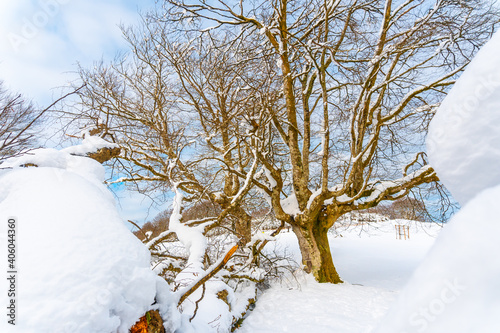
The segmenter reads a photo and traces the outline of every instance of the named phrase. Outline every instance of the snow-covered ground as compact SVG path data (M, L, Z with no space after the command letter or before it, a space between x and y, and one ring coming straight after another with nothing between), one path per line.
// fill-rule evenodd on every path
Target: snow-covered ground
M441 180L464 207L442 231L434 243L435 227L422 232L410 231L410 241L395 240L392 222L381 222L382 227L375 233L359 234L359 227L342 232L343 238L330 238L335 263L340 274L348 283L341 285L320 285L309 277L301 278L294 284L273 287L262 295L253 313L249 315L241 332L345 332L408 333L413 332L454 333L500 333L498 318L500 311L499 292L500 262L494 255L500 250L498 235L500 231L498 200L500 196L499 150L500 100L500 65L497 54L500 47L499 33L484 47L444 101L431 125L428 143L430 159ZM286 244L297 259L298 249L292 235L281 235L277 243Z
M170 326L179 328L178 332L228 331L232 317L221 318L219 308L227 305L209 292L213 299L205 298L196 321L190 323L175 310L173 298L165 281L156 276L149 266L149 252L124 226L117 213L113 197L103 184L104 170L100 164L88 158L70 155L67 151L45 150L37 151L4 164L0 174L0 216L5 222L12 216L18 221L15 237L19 237L15 278L19 289L16 288L16 328L5 321L0 322L0 332L42 333L47 332L125 332L145 311L159 307ZM347 219L330 234L334 261L346 283L341 285L319 284L299 269L261 295L254 310L245 321L239 332L367 332L377 325L430 246L441 227L437 225L400 220L390 222L379 217L371 219L378 222L350 225L359 221ZM301 261L296 235L285 231L266 247L269 252L288 253L296 262ZM410 240L396 239L395 224L409 226ZM225 287L212 281L206 289L218 291ZM4 244L8 237L5 224L0 231L0 239ZM10 298L5 293L0 296L1 304L7 304ZM32 163L40 167L20 168L16 166ZM189 306L195 303L186 302L184 306L185 313L191 313ZM4 291L9 288L4 278L0 286ZM215 318L218 326L205 326ZM199 289L192 299L201 298ZM8 271L3 260L1 267ZM236 308L232 310L241 313L242 309Z
M246 319L239 332L249 333L280 332L317 332L356 333L369 332L374 329L395 300L398 293L406 283L431 246L442 227L436 224L401 221L385 221L346 228L341 226L329 236L334 262L345 283L340 285L322 284L316 283L312 277L296 272L294 276L288 275L284 282L274 285L260 296L255 308ZM276 242L268 245L269 250L291 255L297 262L301 259L295 234L286 232L279 235ZM409 225L410 229L410 240L396 239L395 224Z

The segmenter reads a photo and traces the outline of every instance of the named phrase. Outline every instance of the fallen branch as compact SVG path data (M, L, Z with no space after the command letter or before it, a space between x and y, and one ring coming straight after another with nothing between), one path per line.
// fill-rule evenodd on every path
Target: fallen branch
M240 247L236 243L226 254L222 260L218 263L213 266L208 270L206 274L188 288L180 297L177 306L179 306L195 291L202 285L203 285L211 278L220 271L231 258L236 251Z

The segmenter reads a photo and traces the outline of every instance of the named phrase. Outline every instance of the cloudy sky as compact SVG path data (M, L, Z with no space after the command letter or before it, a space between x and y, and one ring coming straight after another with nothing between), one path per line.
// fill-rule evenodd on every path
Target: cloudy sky
M152 6L154 0L4 0L0 0L0 77L9 88L29 95L37 101L42 103L50 99L54 88L65 84L74 77L73 73L77 63L88 65L102 58L112 58L117 51L126 47L119 28L119 24L133 24L139 20L139 11L144 11Z
M139 21L139 12L143 12L154 5L154 0L0 0L0 78L11 91L21 93L27 96L40 106L47 106L58 93L57 87L65 86L76 77L74 73L78 64L88 66L101 59L110 60L119 52L127 49L121 35L119 24L129 25ZM160 208L150 210L149 217L147 213L152 201L145 198L130 194L118 188L117 194L120 198L123 218L132 219L141 223L152 218Z

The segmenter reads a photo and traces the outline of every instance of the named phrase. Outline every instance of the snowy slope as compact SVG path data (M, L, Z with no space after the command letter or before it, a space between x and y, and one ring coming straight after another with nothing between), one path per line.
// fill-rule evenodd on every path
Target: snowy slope
M0 323L0 332L81 332L95 333L126 332L149 309L156 300L168 303L168 286L151 271L149 250L124 226L117 212L113 196L102 183L104 171L100 164L88 158L72 156L67 153L53 150L39 150L27 157L39 167L5 169L0 171L0 250L2 258L6 257L7 219L13 217L16 221L17 250L16 254L17 282L17 312L15 329L3 319ZM3 277L0 281L0 304L7 305L7 280ZM6 273L6 260L0 260L0 269ZM23 162L22 158L9 162L11 167Z
M451 220L448 227L440 234L434 246L376 332L385 333L417 332L492 333L500 332L500 261L495 257L500 250L500 208L498 204L500 193L500 65L497 58L500 47L500 34L498 33L481 50L447 97L431 123L428 144L430 160L442 182L460 202L463 207Z
M281 287L277 286L264 293L258 301L256 308L245 321L242 328L237 332L248 333L264 333L285 332L302 333L306 332L323 333L331 332L342 333L361 333L366 332L382 317L390 303L394 298L394 294L384 289L347 284L339 285L317 283L311 275L300 280L300 287Z
M498 202L500 195L500 186L484 191L473 199L454 216L438 238L424 261L419 267L397 302L388 313L387 318L376 332L381 333L421 332L438 333L448 332L461 333L493 333L500 332L500 324L498 320L500 313L500 262L495 255L500 252L500 243L497 238L500 233L500 209Z

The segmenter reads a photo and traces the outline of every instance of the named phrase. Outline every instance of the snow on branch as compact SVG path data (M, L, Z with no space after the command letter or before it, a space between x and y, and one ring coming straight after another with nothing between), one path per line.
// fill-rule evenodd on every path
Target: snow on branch
M177 305L179 306L195 291L202 285L219 272L225 265L236 251L240 245L236 244L229 249L224 257L220 259L208 269L200 275L199 273L197 279L177 293L178 300Z
M84 137L83 142L79 145L73 146L60 150L72 155L79 156L89 157L99 162L99 163L103 163L119 155L121 151L121 149L116 143L112 143L105 140L100 137L91 135L87 133Z
M425 165L419 169L403 177L393 181L379 181L368 185L363 194L361 203L356 204L356 209L363 209L372 207L383 200L394 200L406 195L409 190L415 186L425 183L436 181L438 181L438 178L433 168L429 165Z
M145 244L147 248L151 251L155 249L155 247L167 239L172 237L175 233L171 230L166 230L150 240Z
M240 188L239 192L235 195L231 202L232 206L233 205L239 202L243 197L249 191L253 184L253 179L257 169L258 164L258 160L256 151L254 149L253 153L254 157L254 160L250 170L247 175L244 185Z
M205 254L207 243L206 238L203 233L205 227L199 226L190 227L181 222L182 217L181 213L183 197L182 193L177 186L177 184L173 184L173 190L175 194L173 202L173 210L169 222L169 230L177 235L178 239L185 247L189 251L189 255L187 264L191 266L192 269L198 270L202 270L203 264L203 258Z

